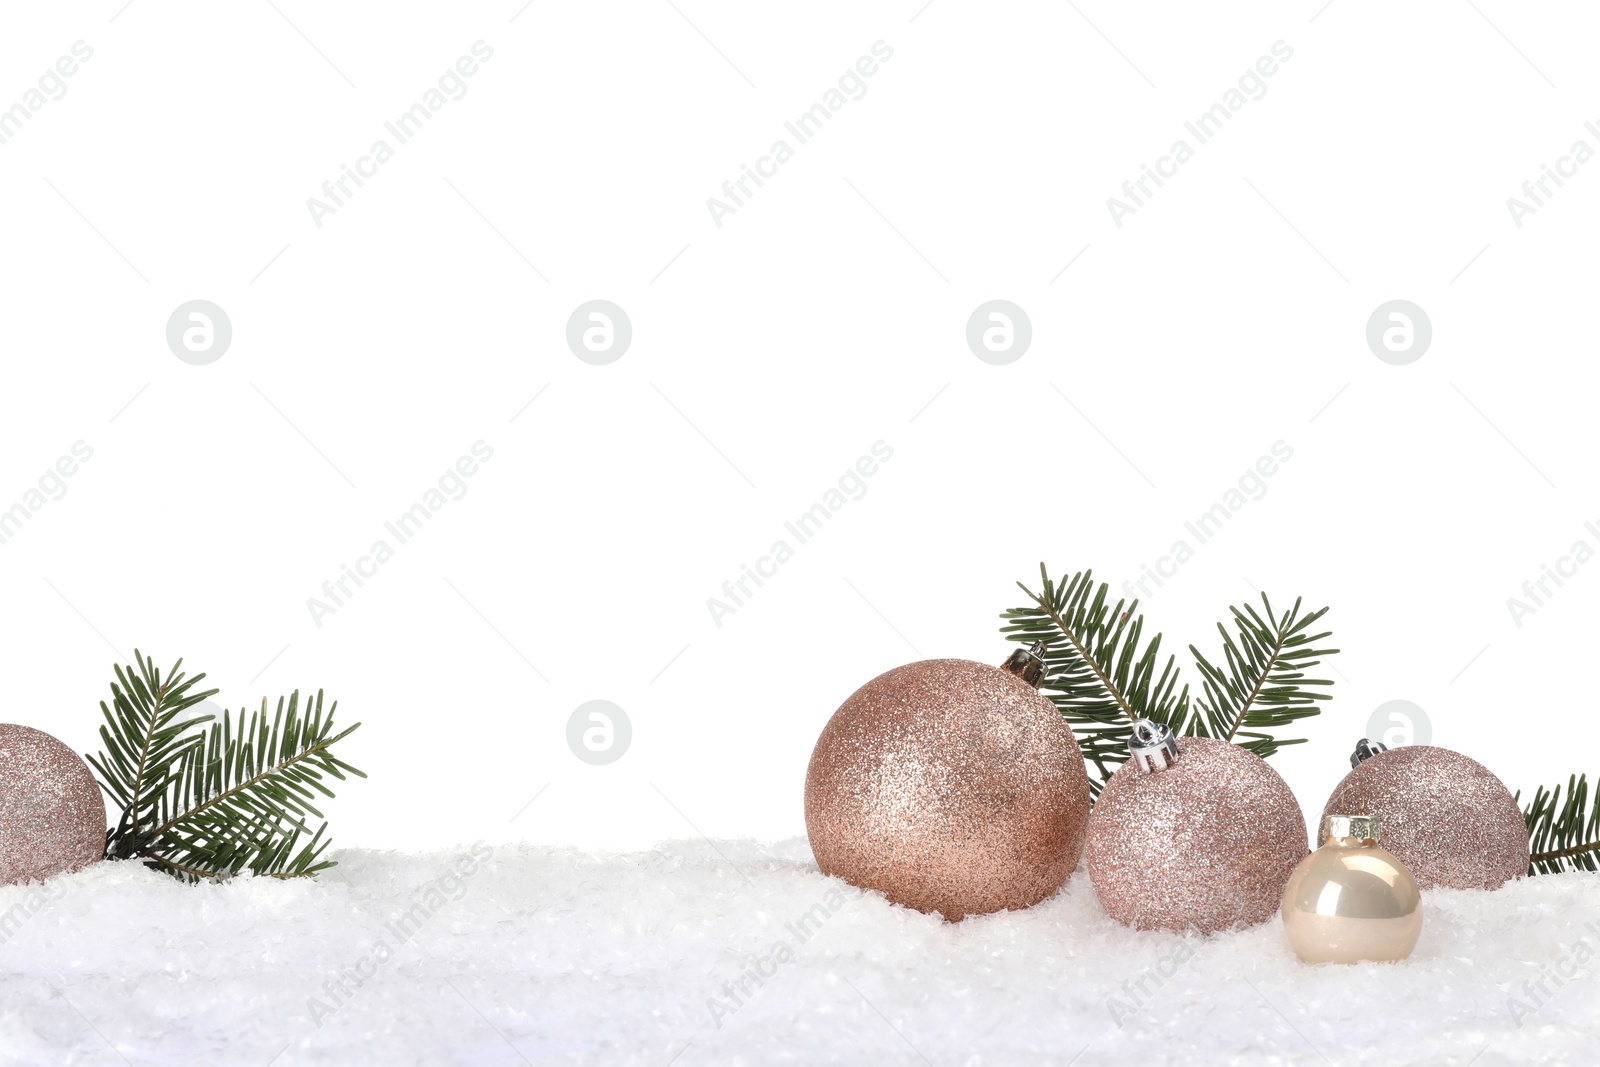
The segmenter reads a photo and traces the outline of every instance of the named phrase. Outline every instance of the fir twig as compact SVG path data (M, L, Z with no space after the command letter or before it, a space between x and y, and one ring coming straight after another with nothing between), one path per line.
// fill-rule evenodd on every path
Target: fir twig
M106 750L86 759L98 773L101 786L122 811L117 825L107 830L107 858L129 858L142 850L148 839L147 827L168 816L168 788L174 768L202 738L189 730L214 718L207 714L176 721L181 713L218 693L218 689L190 692L205 674L187 678L180 672L181 659L164 675L136 649L137 667L116 665L112 706L99 704L106 722L99 729Z
M1144 622L1136 600L1108 605L1108 584L1093 585L1091 570L1080 571L1069 581L1057 585L1041 563L1041 593L1016 583L1034 604L1005 611L1001 631L1008 639L1027 644L1042 640L1048 673L1042 688L1073 727L1086 759L1098 769L1099 781L1090 778L1094 795L1126 757L1133 721L1144 717L1167 724L1176 733L1181 732L1189 710L1188 687L1178 691L1175 657L1169 655L1158 677L1155 673L1161 640L1159 633L1140 651Z
M1087 569L1058 586L1041 563L1041 592L1017 584L1033 603L1004 612L1001 632L1010 640L1027 644L1042 640L1048 673L1042 688L1072 726L1085 757L1094 769L1090 788L1094 797L1126 757L1133 720L1147 718L1167 725L1176 735L1205 736L1235 742L1266 759L1285 745L1303 743L1303 739L1281 739L1269 731L1319 713L1318 702L1330 696L1311 687L1331 686L1331 680L1307 678L1305 671L1339 650L1316 647L1329 633L1309 633L1328 608L1301 615L1301 600L1280 617L1263 594L1263 614L1251 605L1230 608L1237 634L1218 624L1223 640L1222 667L1215 666L1191 645L1204 688L1191 704L1187 683L1179 689L1175 657L1169 655L1157 676L1160 633L1141 648L1145 625L1136 600L1108 604L1108 584L1095 585Z
M324 859L326 822L313 832L305 823L306 816L323 817L313 802L317 794L334 796L325 779L365 774L332 754L332 747L359 727L358 723L335 733L335 703L325 709L321 692L302 706L299 691L279 700L271 718L265 697L259 712L198 716L175 722L180 712L217 692L192 693L188 690L205 675L185 680L176 666L164 678L138 653L139 671L117 667L112 709L102 705L107 722L100 730L107 750L89 760L99 774L102 787L123 810L116 826L107 831L107 858L142 858L147 865L189 880L225 877L245 871L277 877L308 877L334 864Z
M1330 699L1330 694L1306 688L1332 685L1332 680L1307 678L1304 671L1320 664L1322 657L1338 653L1338 649L1318 649L1314 645L1331 634L1327 632L1312 634L1305 632L1327 612L1327 607L1300 617L1301 600L1281 616L1275 616L1266 594L1261 594L1265 619L1249 604L1244 611L1230 606L1237 632L1237 640L1219 623L1227 674L1211 664L1193 644L1189 648L1204 679L1204 696L1195 700L1199 713L1191 719L1189 733L1235 742L1266 759L1286 745L1305 743L1305 739L1281 739L1265 731L1320 713L1315 701Z
M1562 787L1559 783L1552 789L1538 788L1533 799L1524 809L1524 818L1529 833L1531 856L1528 875L1550 874L1570 870L1594 871L1600 868L1597 855L1600 851L1600 803L1590 809L1586 775L1569 776L1566 800L1562 801ZM1520 790L1515 798L1520 802Z

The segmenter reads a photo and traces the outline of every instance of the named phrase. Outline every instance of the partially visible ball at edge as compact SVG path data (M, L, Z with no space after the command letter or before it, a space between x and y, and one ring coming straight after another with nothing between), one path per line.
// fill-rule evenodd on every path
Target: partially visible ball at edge
M64 743L42 731L15 724L0 724L0 885L44 880L57 874L78 870L100 859L105 848L106 810L102 793L85 761Z

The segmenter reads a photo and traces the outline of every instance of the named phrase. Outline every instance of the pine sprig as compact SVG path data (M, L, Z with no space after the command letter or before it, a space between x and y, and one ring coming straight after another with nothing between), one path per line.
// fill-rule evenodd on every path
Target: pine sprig
M1320 713L1316 701L1330 699L1330 694L1306 688L1332 685L1332 680L1308 678L1303 671L1320 664L1322 658L1340 651L1314 647L1331 632L1306 633L1329 609L1325 607L1301 617L1301 600L1281 616L1276 616L1265 593L1261 594L1265 618L1248 604L1243 612L1231 606L1238 640L1218 623L1223 640L1223 659L1227 673L1212 665L1194 645L1189 646L1203 677L1204 695L1196 699L1197 714L1190 720L1188 733L1232 741L1266 759L1286 745L1305 743L1305 739L1280 739L1267 731Z
M1308 633L1328 608L1301 616L1301 600L1279 617L1263 594L1261 614L1254 606L1230 607L1237 635L1218 624L1223 640L1222 667L1212 665L1194 645L1189 646L1202 677L1202 693L1191 700L1187 683L1180 688L1175 658L1169 655L1157 675L1161 635L1157 634L1141 647L1145 625L1136 600L1108 604L1109 585L1092 583L1092 571L1080 571L1069 581L1057 585L1041 563L1041 593L1017 584L1033 603L1003 612L1001 634L1018 643L1044 642L1048 676L1041 687L1073 728L1086 759L1099 772L1089 783L1095 796L1126 757L1134 720L1145 717L1167 725L1176 735L1207 736L1235 742L1266 759L1285 745L1303 743L1303 739L1281 739L1269 731L1317 714L1329 694L1309 688L1331 686L1331 680L1308 678L1304 672L1339 650L1315 647L1330 633Z
M1092 571L1084 570L1058 586L1041 563L1041 593L1036 593L1017 582L1034 604L1004 611L1001 631L1010 640L1024 643L1043 642L1048 675L1041 687L1073 727L1086 759L1098 768L1100 781L1090 780L1094 794L1127 757L1127 743L1135 719L1151 718L1180 733L1189 713L1188 687L1176 692L1177 672L1174 656L1169 656L1158 677L1156 673L1161 637L1158 633L1140 652L1144 623L1137 601L1108 604L1108 584L1093 585Z
M323 818L314 800L334 795L325 779L366 774L332 754L332 747L359 727L359 723L335 732L336 702L325 709L322 691L302 705L299 691L278 700L274 715L264 697L259 712L197 716L176 722L182 711L218 692L190 693L203 674L186 681L176 665L164 678L138 653L139 670L118 668L112 709L101 704L108 723L100 730L108 750L88 759L99 773L103 789L123 810L117 825L108 831L106 858L136 858L185 880L220 878L245 872L278 877L310 876L334 864L321 858L328 845L325 820L314 832L306 824L307 817Z
M331 861L317 862L327 843L321 840L326 822L298 852L295 847L301 835L311 833L304 821L307 816L324 817L313 803L318 793L330 798L335 794L323 781L325 775L343 781L346 772L365 777L361 771L331 754L331 747L359 727L359 723L335 734L333 718L336 702L324 712L322 691L301 712L299 691L280 699L270 720L265 697L258 712L239 711L236 727L230 713L209 727L205 745L189 750L181 762L175 787L175 815L153 831L161 843L150 855L154 861L175 870L198 868L232 875L244 870L281 876L312 874L331 865Z
M1566 801L1561 801L1562 787L1559 783L1552 789L1538 788L1533 799L1522 811L1529 834L1531 857L1528 875L1551 874L1569 870L1595 871L1600 868L1600 810L1600 803L1590 809L1586 775L1568 777ZM1516 797L1520 802L1520 790Z
M137 668L116 665L112 706L99 704L106 722L99 729L106 750L86 759L99 774L100 784L122 812L117 825L108 830L106 858L128 858L139 853L147 843L147 828L168 817L172 775L188 751L201 743L202 738L189 730L214 718L210 715L200 715L177 721L180 714L219 692L215 689L191 692L205 674L186 679L179 659L165 675L136 649Z

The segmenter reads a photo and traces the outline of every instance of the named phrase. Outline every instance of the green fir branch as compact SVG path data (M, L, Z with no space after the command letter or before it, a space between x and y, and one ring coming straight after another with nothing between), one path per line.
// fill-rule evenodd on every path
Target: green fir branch
M1587 775L1569 776L1566 800L1562 802L1562 787L1559 783L1552 789L1539 788L1523 812L1530 839L1530 876L1573 870L1594 871L1600 868L1600 810L1600 803L1590 808ZM1520 790L1515 798L1520 802Z
M1332 685L1332 680L1308 678L1304 672L1340 650L1314 647L1331 632L1306 633L1329 610L1325 607L1301 617L1301 600L1281 616L1275 616L1266 594L1261 594L1265 618L1248 604L1243 612L1230 606L1237 632L1237 640L1219 623L1226 673L1208 661L1193 644L1189 648L1203 677L1204 695L1196 698L1197 713L1189 724L1189 733L1232 741L1266 759L1286 745L1305 743L1305 739L1280 739L1268 731L1320 713L1316 701L1330 699L1331 694L1306 688Z
M1180 733L1189 711L1188 687L1178 691L1175 657L1169 655L1159 675L1155 674L1162 637L1158 634L1140 651L1144 622L1136 600L1108 605L1108 584L1093 585L1092 571L1084 570L1058 586L1040 563L1041 593L1035 593L1019 582L1018 586L1034 603L1005 611L1001 631L1009 640L1025 643L1043 642L1047 676L1041 687L1074 729L1085 757L1099 771L1099 781L1090 776L1094 795L1127 757L1127 744L1135 719L1150 718Z
M86 757L98 774L100 784L122 813L116 826L108 829L106 858L128 858L142 851L149 837L148 828L168 816L173 771L189 750L201 743L201 737L189 730L214 718L208 714L177 720L185 711L219 692L215 689L192 693L192 688L205 677L204 673L188 678L180 672L181 658L165 675L136 649L137 667L116 665L112 705L99 704L106 722L99 730L105 749L97 756Z
M326 779L366 774L333 754L332 747L357 729L360 723L335 731L336 702L324 708L323 692L302 704L299 691L279 700L273 715L264 697L259 712L198 716L176 721L181 712L218 691L188 692L204 675L185 680L176 666L164 678L139 654L139 670L117 668L113 710L101 705L108 723L100 730L107 750L89 760L99 774L102 787L123 811L117 825L108 830L106 858L140 858L148 865L187 880L223 878L244 872L283 878L309 876L334 865L321 857L328 847L326 820L314 831L307 826L307 817L323 818L314 801L334 795Z
M1017 583L1033 603L1003 612L1001 632L1009 640L1027 644L1042 642L1048 674L1041 687L1074 730L1086 760L1092 765L1091 790L1094 797L1128 756L1127 745L1135 719L1147 718L1167 725L1175 735L1204 736L1235 742L1266 759L1280 748L1304 740L1278 738L1272 731L1318 713L1331 680L1308 678L1305 672L1339 650L1316 647L1329 633L1309 633L1328 608L1301 615L1301 600L1279 617L1263 594L1261 614L1254 606L1230 607L1236 635L1217 624L1223 639L1222 667L1214 666L1194 645L1189 646L1202 677L1202 692L1191 702L1188 684L1181 686L1174 656L1159 664L1160 633L1144 644L1144 622L1136 600L1108 604L1109 585L1092 583L1092 571L1077 572L1070 581L1056 584L1041 563L1041 593Z

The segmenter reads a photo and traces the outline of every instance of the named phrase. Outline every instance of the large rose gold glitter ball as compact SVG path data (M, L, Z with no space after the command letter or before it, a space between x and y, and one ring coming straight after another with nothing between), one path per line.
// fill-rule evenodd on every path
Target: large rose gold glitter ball
M1089 822L1086 852L1088 874L1098 900L1114 920L1141 929L1197 930L1206 933L1263 922L1277 915L1288 876L1308 853L1307 829L1297 801L1281 776L1256 755L1236 745L1212 738L1178 737L1178 755L1168 768L1143 772L1130 761L1118 770L1102 790Z
M1383 821L1383 845L1410 870L1419 888L1494 889L1528 872L1530 858L1529 839L1523 815L1511 793L1492 772L1465 755L1443 748L1417 745L1395 748L1366 758L1347 775L1330 797L1323 814L1373 814Z
M966 660L938 659L901 666L867 682L844 702L823 730L810 760L805 789L806 825L812 849L821 871L862 887L883 892L890 901L957 921L968 915L1028 907L1055 893L1079 863L1090 802L1087 774L1075 736L1054 706L1022 679L1000 668Z
M101 792L84 760L53 736L21 725L0 724L0 884L40 881L60 873L77 870L101 858L105 847L106 812Z

